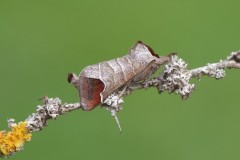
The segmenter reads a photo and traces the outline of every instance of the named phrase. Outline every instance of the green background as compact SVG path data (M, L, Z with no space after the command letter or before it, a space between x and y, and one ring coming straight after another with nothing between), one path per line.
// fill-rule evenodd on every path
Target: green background
M240 16L239 11L240 1L234 0L223 1L211 0L147 0L106 0L102 1L84 0L0 0L0 130L7 129L6 119L14 118L18 121L22 121L31 113L35 111L37 105L42 103L36 99L46 95L53 97L59 97L65 102L79 102L77 91L67 82L66 77L69 72L79 73L85 66L125 55L137 40L141 40L152 47L159 55L165 55L172 52L177 52L179 56L189 63L189 67L193 68L223 59L231 52L240 49ZM192 81L197 84L197 89L187 101L182 101L177 95L165 93L159 96L156 89L151 89L133 92L125 101L122 111L118 114L123 130L123 135L120 135L117 127L113 119L107 111L99 107L91 112L75 111L60 117L55 121L49 121L49 126L40 132L33 133L32 141L25 145L24 151L18 153L11 159L22 160L28 159L41 160L81 159L90 160L102 159L107 160L113 159L118 160L128 159L145 160L228 160L240 160L240 139L239 70L228 70L225 78L219 81L209 78L202 78L200 82L196 80Z

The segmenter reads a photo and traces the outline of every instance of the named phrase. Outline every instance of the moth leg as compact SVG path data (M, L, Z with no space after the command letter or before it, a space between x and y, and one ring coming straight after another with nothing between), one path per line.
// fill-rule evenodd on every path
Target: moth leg
M121 92L120 91L119 97L122 97L124 94L128 86L126 85Z

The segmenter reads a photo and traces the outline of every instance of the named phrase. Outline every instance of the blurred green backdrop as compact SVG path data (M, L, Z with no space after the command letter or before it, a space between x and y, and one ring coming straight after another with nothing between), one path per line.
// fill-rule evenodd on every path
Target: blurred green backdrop
M64 102L78 102L78 93L66 80L67 72L79 73L85 66L125 55L137 40L141 40L152 47L158 54L163 55L177 51L179 56L188 62L191 69L224 58L232 51L240 49L240 20L239 11L240 1L232 0L225 1L209 0L181 0L147 0L106 0L102 1L84 0L21 0L0 0L0 7L0 130L7 129L6 119L12 117L19 121L23 120L31 113L35 111L37 105L42 103L36 99L46 95L53 97L59 96ZM60 117L55 121L50 121L48 126L42 131L34 134L31 142L26 144L24 151L17 153L12 159L21 160L29 159L40 160L82 159L89 160L102 159L107 160L111 159L118 160L128 159L151 160L228 160L240 160L240 123L239 88L239 78L240 71L230 70L225 78L218 81L208 78L204 78L200 81L194 81L197 85L197 89L187 101L182 101L178 96L165 93L160 95L153 89L138 91L126 98L123 110L118 114L123 130L123 135L120 135L117 127L113 119L107 111L99 108L89 112L76 111Z

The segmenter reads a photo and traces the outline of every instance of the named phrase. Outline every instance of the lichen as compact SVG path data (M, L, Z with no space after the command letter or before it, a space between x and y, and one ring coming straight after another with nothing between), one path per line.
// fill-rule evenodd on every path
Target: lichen
M16 152L22 150L24 145L26 142L31 140L32 135L29 131L27 127L27 122L21 122L17 124L16 124L11 121L10 122L10 126L12 130L10 131L0 131L0 156L5 158L10 156L14 154ZM11 120L13 120L12 118Z
M194 84L190 84L189 82L191 78L191 75L187 68L187 63L180 58L179 58L175 55L173 55L169 64L166 65L163 72L163 76L160 79L161 83L158 86L159 91L160 93L166 90L167 91L170 93L172 93L174 92L181 95L182 98L184 99L188 98L192 91L194 90L195 86Z

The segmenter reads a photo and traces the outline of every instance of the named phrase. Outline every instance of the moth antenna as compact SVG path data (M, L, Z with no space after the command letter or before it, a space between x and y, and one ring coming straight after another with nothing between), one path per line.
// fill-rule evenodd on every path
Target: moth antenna
M122 131L120 123L116 114L116 111L115 110L111 110L111 114L114 118L116 123L118 126L120 133L121 135L122 133Z

